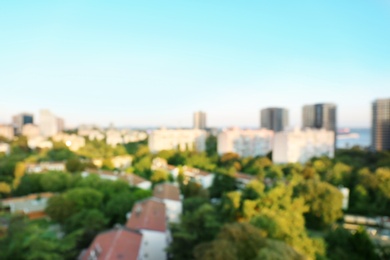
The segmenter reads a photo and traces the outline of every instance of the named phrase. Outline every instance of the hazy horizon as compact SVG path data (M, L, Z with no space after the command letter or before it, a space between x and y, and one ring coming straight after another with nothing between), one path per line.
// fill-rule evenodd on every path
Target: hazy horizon
M390 34L386 33L390 27L390 1L385 0L341 2L333 0L320 2L265 2L205 1L187 2L171 1L167 2L151 1L134 3L125 1L108 2L82 1L53 2L49 1L10 1L0 4L0 29L2 33L0 51L0 123L10 123L12 115L22 112L30 112L37 116L40 109L46 108L58 116L64 118L67 127L74 127L80 124L89 124L142 127L161 126L192 127L192 113L201 110L207 112L207 124L211 127L237 126L259 127L259 109L273 106L289 108L291 126L300 127L302 105L330 102L338 106L338 127L370 127L371 104L375 98L390 98Z

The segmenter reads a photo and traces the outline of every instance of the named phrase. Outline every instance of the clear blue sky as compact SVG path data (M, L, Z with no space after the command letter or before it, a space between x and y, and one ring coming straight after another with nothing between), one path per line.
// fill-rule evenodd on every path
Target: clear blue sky
M390 97L390 0L266 1L213 1L207 0L181 1L69 1L0 1L0 123L10 122L11 115L24 111L36 113L43 107L66 119L67 125L73 126L81 123L114 124L118 126L191 126L193 112L200 109L207 112L209 126L257 126L259 122L259 110L270 105L289 108L291 125L300 126L302 105L319 102L332 102L338 104L338 121L340 126L370 126L370 104L374 98Z

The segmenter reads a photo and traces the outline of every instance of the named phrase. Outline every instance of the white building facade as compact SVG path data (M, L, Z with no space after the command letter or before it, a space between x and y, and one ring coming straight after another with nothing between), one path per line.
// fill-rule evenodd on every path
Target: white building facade
M150 151L154 153L158 152L162 150L174 150L178 149L182 151L189 150L205 151L206 147L206 142L207 134L205 130L195 129L158 129L160 130L155 130L150 134L148 143Z
M40 111L39 124L40 132L42 136L46 137L50 137L58 133L59 131L59 126L57 117L48 110L42 110Z
M273 155L272 155L274 163L295 163L297 162L304 163L314 157L327 156L333 159L334 155L334 133L335 132L323 129L315 129L307 128L303 130L296 129L276 133L274 138Z
M242 157L257 156L261 156L265 155L272 150L272 145L274 133L273 131L265 129L251 130L244 130L237 128L233 128L231 129L227 129L218 134L218 154L222 155L229 152L238 154Z

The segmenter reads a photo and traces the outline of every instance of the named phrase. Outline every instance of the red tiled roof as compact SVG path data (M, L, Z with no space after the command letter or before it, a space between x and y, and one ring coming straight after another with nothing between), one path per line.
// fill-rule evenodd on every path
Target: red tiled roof
M54 194L50 192L46 192L44 193L40 193L30 194L22 197L18 197L8 198L0 200L0 202L4 202L3 203L7 202L11 203L13 202L17 202L26 201L35 200L39 198L49 198L53 196Z
M104 232L95 237L94 241L90 246L87 251L82 258L84 260L88 260L90 255L96 253L98 257L95 259L104 260L112 260L117 259L136 260L138 256L139 252L141 246L142 236L139 232L130 230L126 228L119 228Z
M256 178L256 176L251 175L243 173L236 173L236 178L241 179L251 180Z
M164 232L166 231L166 211L164 203L155 199L150 199L136 203L133 207L132 212L130 219L126 222L126 227L137 230L141 230L144 229L157 231Z
M163 183L155 186L153 192L153 196L160 199L164 199L175 200L180 201L180 192L178 187L172 184L167 183Z
M130 185L135 186L143 182L146 182L147 180L135 174L129 174L125 175L125 177L129 183Z

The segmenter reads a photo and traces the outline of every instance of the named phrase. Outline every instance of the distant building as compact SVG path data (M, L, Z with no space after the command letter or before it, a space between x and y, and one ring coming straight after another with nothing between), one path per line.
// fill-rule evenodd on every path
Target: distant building
M122 144L124 143L121 132L117 130L111 129L106 132L106 143L109 145L114 147L118 145L118 144Z
M32 114L26 113L23 113L13 116L13 124L15 129L15 133L18 135L22 133L22 127L27 124L32 124L34 123L33 116Z
M334 137L334 147L336 147L337 120L337 108L335 104L327 103L321 103L323 104L306 105L303 107L302 114L302 124L303 128L310 128L325 129L334 132L335 136Z
M372 144L373 148L377 151L390 150L390 98L386 99L378 99L373 102L372 107Z
M132 164L132 156L128 155L124 155L120 156L116 156L112 158L111 159L112 164L113 162L114 168L121 169L125 169L131 166Z
M49 149L53 148L53 143L46 138L41 136L36 136L38 137L30 138L28 140L28 147L31 149L38 149L36 148L43 149Z
M32 124L24 124L22 128L22 135L27 137L28 139L36 137L40 135L40 131L39 126Z
M307 128L303 130L296 129L294 130L286 130L275 134L272 158L274 163L297 163L295 162L305 163L313 157L326 156L333 158L334 156L334 133L335 132L323 129L313 129Z
M162 150L174 150L178 149L182 151L195 149L199 151L205 151L206 147L206 142L207 134L205 130L195 129L161 129L152 131L149 137L148 143L150 151L154 153L158 152Z
M103 232L96 236L92 243L86 251L83 251L79 258L79 259L84 260L106 260L115 259L132 260L151 259L144 256L142 251L142 241L143 237L141 232L132 230L128 228L124 227L117 227L111 230Z
M43 162L39 163L29 163L25 165L26 167L26 173L41 173L49 171L59 171L63 172L66 171L66 167L64 162Z
M45 137L50 137L60 132L59 129L60 124L59 123L58 118L48 110L41 110L40 113L39 124L41 135Z
M5 155L9 155L10 151L10 145L7 143L0 143L0 153L4 153Z
M206 113L201 111L197 111L199 112L195 112L193 116L193 128L196 129L206 129Z
M45 211L48 199L54 195L51 193L41 193L39 194L31 194L23 197L19 197L0 200L0 205L11 213L21 213L28 216L30 219L34 219L41 218L46 216Z
M138 202L134 205L130 216L126 224L126 227L141 232L142 236L142 259L155 259L162 260L167 259L167 254L165 251L169 243L170 238L169 231L166 220L166 213L165 204L159 200L154 198Z
M81 148L85 146L86 142L85 143L85 138L74 134L58 133L52 137L53 141L58 142L62 142L72 151L77 151Z
M57 131L59 132L63 132L65 129L65 123L63 118L57 118Z
M265 108L267 109L262 109L260 115L260 128L263 128L271 130L275 132L278 132L284 130L288 125L288 110L283 108Z
M9 140L12 140L14 137L14 130L12 126L10 125L0 125L0 136L4 137Z
M153 196L156 198L161 199L164 203L166 207L168 220L170 222L178 223L180 220L180 216L182 213L182 203L178 186L168 183L163 183L155 186L153 192Z
M243 157L256 156L261 156L265 155L272 150L272 144L274 132L270 130L265 129L253 130L244 130L237 128L233 128L222 131L218 135L217 150L220 155L231 152L231 153L235 153Z
M195 168L184 166L181 169L177 167L169 165L168 167L170 174L175 178L173 179L177 179L179 175L179 173L181 170L184 176L184 183L186 184L190 181L195 181L195 182L200 184L204 189L207 189L211 187L215 176L213 173L208 172Z

